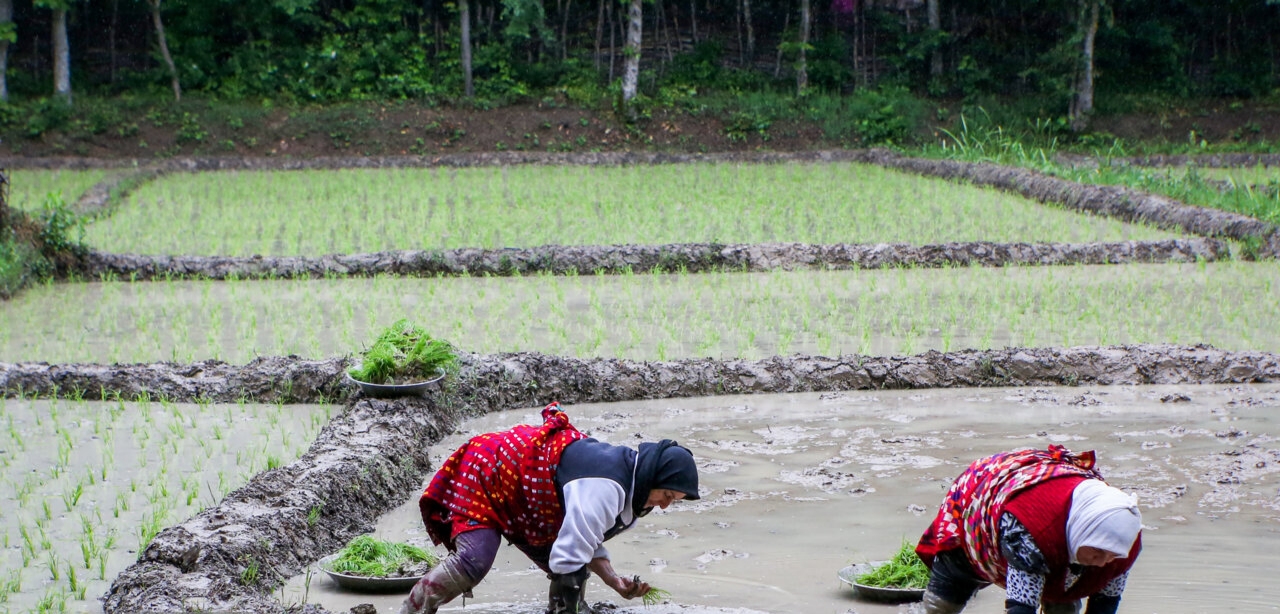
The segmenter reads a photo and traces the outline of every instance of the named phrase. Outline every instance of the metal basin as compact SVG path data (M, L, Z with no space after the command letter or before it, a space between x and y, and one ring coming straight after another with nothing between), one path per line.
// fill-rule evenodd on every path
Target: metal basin
M867 573L884 564L887 561L877 561L844 567L837 574L841 581L852 586L854 590L859 596L872 601L892 603L919 601L923 599L924 589L906 588L896 588L864 585L855 582L855 578Z

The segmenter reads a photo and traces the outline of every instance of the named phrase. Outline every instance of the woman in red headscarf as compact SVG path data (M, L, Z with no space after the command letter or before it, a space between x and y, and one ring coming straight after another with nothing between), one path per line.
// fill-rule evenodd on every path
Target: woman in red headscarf
M617 574L602 543L629 528L655 507L666 509L673 501L698 499L698 474L692 454L671 440L640 444L638 449L608 444L586 436L573 427L557 402L544 408L542 426L520 425L506 431L478 435L456 450L439 469L419 500L424 523L434 543L446 545L451 554L415 585L401 608L402 614L435 613L438 607L477 586L492 566L502 537L508 539L550 576L552 601L569 594L579 609L583 584L590 571L628 600L646 594L650 585Z
M1078 614L1083 600L1087 600L1086 614L1115 614L1130 570L1141 549L1141 515L1132 497L1105 483L1096 469L1093 451L1077 455L1055 444L1046 450L1026 450L1002 453L977 460L954 481L931 526L924 533L915 550L932 572L924 598L925 614L954 614L961 611L974 592L992 583L1006 588L1006 614L1033 614L1042 607L1045 614Z

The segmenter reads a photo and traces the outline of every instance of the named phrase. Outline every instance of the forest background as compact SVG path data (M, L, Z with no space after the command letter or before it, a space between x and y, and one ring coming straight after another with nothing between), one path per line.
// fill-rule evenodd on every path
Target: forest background
M472 151L590 151L646 148L691 151L758 149L786 150L928 143L980 122L1029 139L1070 145L1124 147L1128 152L1197 149L1269 150L1280 131L1274 112L1280 91L1280 2L1269 0L546 0L0 0L0 153L19 156L170 157L180 155L420 155Z

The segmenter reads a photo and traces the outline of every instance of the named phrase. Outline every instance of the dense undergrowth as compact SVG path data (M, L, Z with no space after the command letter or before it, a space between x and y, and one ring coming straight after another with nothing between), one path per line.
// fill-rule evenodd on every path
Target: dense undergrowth
M51 194L46 197L41 211L34 216L18 209L4 208L0 212L9 218L0 222L0 299L8 299L25 287L42 281L55 279L69 271L69 265L88 249L83 240L83 218L74 213L58 194Z

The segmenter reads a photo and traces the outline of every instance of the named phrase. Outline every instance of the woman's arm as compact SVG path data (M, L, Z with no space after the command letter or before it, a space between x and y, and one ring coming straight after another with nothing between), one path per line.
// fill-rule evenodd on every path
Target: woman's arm
M593 559L608 558L608 552L603 547L605 533L613 527L626 501L626 494L618 483L606 478L581 478L569 482L563 486L565 517L549 555L549 568L553 573L562 574L572 573L591 563Z

